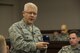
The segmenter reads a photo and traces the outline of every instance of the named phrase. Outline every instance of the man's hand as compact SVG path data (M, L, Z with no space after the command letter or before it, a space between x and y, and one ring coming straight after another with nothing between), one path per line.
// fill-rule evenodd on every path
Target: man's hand
M37 44L36 42L36 47L40 49L43 48L47 48L47 45L50 43L46 42L38 42Z

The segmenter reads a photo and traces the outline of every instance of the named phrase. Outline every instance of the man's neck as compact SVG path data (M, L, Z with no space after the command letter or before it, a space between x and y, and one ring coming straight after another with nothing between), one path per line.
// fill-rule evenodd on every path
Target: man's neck
M72 48L77 48L79 46L78 42L76 45L72 45Z
M30 26L34 24L30 23L28 23L23 17L23 22L24 20L25 24Z

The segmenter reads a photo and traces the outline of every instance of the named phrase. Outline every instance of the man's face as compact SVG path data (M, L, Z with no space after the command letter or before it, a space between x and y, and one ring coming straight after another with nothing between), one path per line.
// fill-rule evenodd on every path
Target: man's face
M36 8L33 6L28 6L26 11L23 11L23 16L26 23L27 21L27 24L33 24L36 19L37 15L37 8Z
M66 25L62 25L61 28L61 33L65 33L64 34L68 32L67 26Z
M73 33L69 35L69 40L70 38L69 42L70 40L70 44L74 46L78 44L79 40L79 39L75 33Z
M66 29L61 29L61 33L66 34L68 30Z

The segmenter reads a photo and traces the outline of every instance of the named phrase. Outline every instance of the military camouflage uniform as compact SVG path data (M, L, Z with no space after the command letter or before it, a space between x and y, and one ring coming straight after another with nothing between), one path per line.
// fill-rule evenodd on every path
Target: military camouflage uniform
M22 18L22 20L18 22L13 24L9 29L9 34L10 34L9 38L11 39L12 44L11 53L40 53L40 50L36 48L36 47L35 43L43 40L42 37L42 35L40 31L37 27L33 25L32 28L32 33L30 30L30 26L26 24L23 20Z
M60 41L61 38L59 36L61 35L53 35L53 41Z
M70 45L62 47L62 49L57 53L80 53L80 45L75 46L77 47L71 47L73 46Z
M61 34L53 36L53 41L68 41L69 39L69 35L67 34Z
M69 35L67 34L60 34L59 38L60 36L59 40L62 41L68 41L69 39Z

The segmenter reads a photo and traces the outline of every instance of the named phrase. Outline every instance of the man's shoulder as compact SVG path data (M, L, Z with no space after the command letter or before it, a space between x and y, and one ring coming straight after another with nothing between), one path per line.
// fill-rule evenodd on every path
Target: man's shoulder
M19 27L20 23L20 21L14 23L10 26L9 30L14 28Z
M16 22L14 23L9 27L13 27L18 26L19 22Z
M68 46L63 46L62 49L57 53L66 53L64 52L69 53L73 53L70 45L66 45Z
M62 48L63 50L67 50L71 48L71 45L66 45L68 46L63 46Z
M12 24L11 27L13 27L21 25L23 22L21 19L20 21L18 21Z

